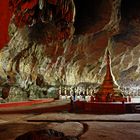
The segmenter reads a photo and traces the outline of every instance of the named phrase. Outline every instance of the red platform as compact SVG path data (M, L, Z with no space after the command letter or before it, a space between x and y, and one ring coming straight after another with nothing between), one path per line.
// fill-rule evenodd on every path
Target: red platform
M25 106L29 106L35 104L48 103L52 102L55 100L52 98L49 98L45 99L40 99L25 101L16 102L2 103L0 104L0 108L5 108L14 107Z
M76 109L81 111L81 113L87 113L91 114L89 113L98 114L121 114L126 112L125 109L125 104L124 104L120 102L121 103L117 102L119 103L115 102L116 103L112 102L113 103L109 102L111 103L103 102L90 102L78 101L74 103L76 104L75 105Z

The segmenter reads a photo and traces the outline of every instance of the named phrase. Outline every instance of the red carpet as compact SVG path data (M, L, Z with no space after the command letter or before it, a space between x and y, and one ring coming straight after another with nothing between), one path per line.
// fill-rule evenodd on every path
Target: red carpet
M55 100L52 98L48 98L50 99L41 99L26 101L16 102L2 103L0 104L0 108L7 108L11 107L24 106L29 106L34 104L47 103L53 102Z

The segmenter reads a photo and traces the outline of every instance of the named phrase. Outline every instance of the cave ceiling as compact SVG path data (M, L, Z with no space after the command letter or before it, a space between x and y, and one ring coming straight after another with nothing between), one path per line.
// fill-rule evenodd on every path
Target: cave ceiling
M60 0L58 6L55 0L50 0L50 6L48 7L45 5L39 8L35 7L38 0L34 0L30 6L30 0L25 6L23 3L22 7L18 2L14 7L10 5L10 10L12 9L13 14L9 28L9 33L10 39L8 43L1 51L0 60L1 58L1 72L4 78L8 75L14 78L17 74L24 82L27 78L31 81L36 80L38 75L43 75L46 82L52 84L64 83L67 84L76 84L80 82L92 82L94 83L101 82L105 73L105 65L104 56L106 48L110 49L112 61L112 70L117 80L122 84L124 80L130 83L134 81L139 84L140 76L139 77L140 67L139 55L140 47L140 0L134 0L82 0ZM50 11L46 8L52 9ZM10 1L14 3L13 0Z

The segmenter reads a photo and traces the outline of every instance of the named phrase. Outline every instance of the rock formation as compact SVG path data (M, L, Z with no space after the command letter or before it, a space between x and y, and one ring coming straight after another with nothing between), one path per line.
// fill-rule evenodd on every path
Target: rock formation
M108 47L112 55L112 69L117 81L124 86L135 86L140 83L140 78L139 74L140 70L140 61L139 57L140 45L140 37L139 39L140 31L140 4L139 0L90 0L81 2L80 0L75 0L76 15L74 24L75 28L75 33L71 38L64 40L57 41L53 40L46 44L42 43L33 41L34 42L29 41L29 27L25 27L21 29L17 28L12 22L9 27L9 31L11 38L8 44L1 50L0 55L0 74L2 78L6 79L8 73L11 77L15 77L17 78L16 82L21 86L21 83L25 83L25 85L31 82L35 84L38 74L43 75L45 83L58 85L62 84L66 84L70 85L77 84L81 82L86 82L101 83L105 74L105 70L104 53L107 47ZM51 36L54 32L54 27L53 30L51 25L46 28L47 31ZM38 29L38 34L40 33Z

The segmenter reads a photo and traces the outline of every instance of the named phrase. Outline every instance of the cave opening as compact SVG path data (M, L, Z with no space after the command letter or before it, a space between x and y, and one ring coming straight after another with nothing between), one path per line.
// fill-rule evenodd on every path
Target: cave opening
M103 1L105 0L81 0L74 0L75 4L76 10L75 25L74 23L75 29L75 34L81 34L90 32L90 33L101 28L108 22L111 12L110 8L111 8L109 1L110 0Z

